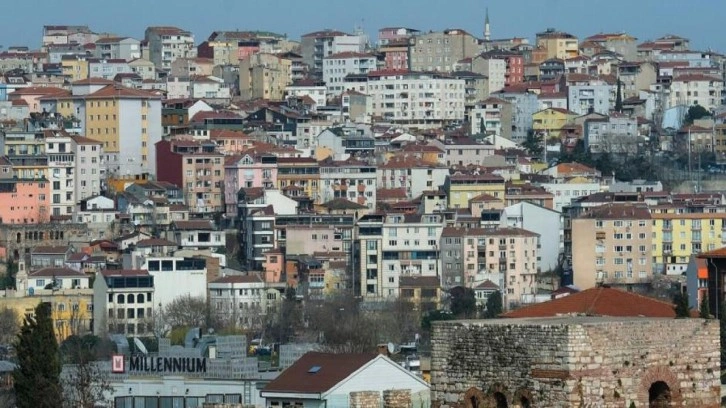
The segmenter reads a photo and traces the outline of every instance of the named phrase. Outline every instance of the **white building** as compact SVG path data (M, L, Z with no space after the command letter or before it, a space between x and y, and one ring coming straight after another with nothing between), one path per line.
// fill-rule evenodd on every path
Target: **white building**
M344 52L363 52L368 42L367 36L363 34L351 35L343 32L332 30L324 30L301 35L301 50L303 61L310 69L311 73L316 79L321 80L323 72L323 59L327 56Z
M206 260L202 258L188 258L173 256L167 256L163 253L151 252L152 244L162 244L157 247L165 248L169 244L174 244L164 240L151 238L137 242L137 249L131 254L134 264L138 264L140 269L146 269L153 278L155 285L155 305L165 307L177 298L183 296L207 299L207 273Z
M158 26L154 27L148 27L145 31L145 39L148 43L149 55L149 59L154 63L156 67L167 70L171 70L171 63L178 58L192 58L196 57L196 47L193 34L191 32L174 27L166 26Z
M722 96L724 88L724 82L721 78L699 74L686 74L674 78L671 84L669 106L686 105L699 105L710 111L714 109L722 104Z
M345 90L344 85L344 78L350 74L354 75L365 74L376 70L376 57L371 54L355 52L343 52L325 56L323 64L323 81L325 82L328 94L335 96L339 95Z
M607 152L614 153L637 153L638 143L642 141L638 136L637 120L626 116L613 114L609 117L601 119L592 119L586 120L583 126L583 135L585 149L589 149L593 153Z
M282 293L277 289L268 287L259 274L252 273L248 275L231 275L219 278L208 283L209 299L210 306L214 314L221 320L233 322L243 328L259 327L268 313L274 313L282 299Z
M391 158L384 164L378 166L377 171L377 187L386 189L401 188L405 189L409 198L414 198L419 196L425 191L435 190L444 184L446 178L449 174L449 168L441 164L433 164L415 157L403 156L399 155Z
M109 80L113 80L118 74L130 74L134 72L131 67L125 59L88 59L88 74L90 78L101 78Z
M267 401L265 407L283 407L304 406L297 401L305 401L304 407L342 407L355 406L350 399L351 393L368 392L376 396L379 401L386 399L387 393L400 392L410 396L410 407L430 407L430 392L428 383L412 372L382 354L341 354L308 352L260 391L260 395ZM316 378L326 378L317 382Z
M359 221L361 295L366 297L381 298L393 298L399 295L399 277L404 276L439 276L440 272L439 249L438 245L443 227L443 217L439 214L368 214Z
M370 165L364 162L353 159L342 161L325 161L320 163L320 180L318 184L319 191L318 196L323 204L337 198L344 198L362 205L366 206L370 209L375 210L376 201L377 181L376 169L375 165Z
M561 213L564 206L569 206L572 201L578 198L592 194L597 193L601 191L601 186L599 182L580 181L576 179L568 181L549 183L542 183L539 185L554 196L553 202L554 210Z
M224 250L226 243L226 236L224 231L215 230L209 220L190 220L188 221L176 221L172 223L171 231L167 233L170 237L177 245L186 249L201 249Z
M311 98L315 103L316 107L326 106L326 85L321 83L310 80L301 80L287 86L285 92L286 97L296 97L301 98L307 96Z
M51 216L66 216L72 214L76 202L75 191L75 184L77 183L76 160L72 140L69 134L62 133L57 133L46 137L45 149L48 159L48 171L50 180L51 208Z
M447 122L454 121L463 121L465 116L465 79L455 79L436 73L427 73L413 72L405 73L380 71L368 74L367 79L364 86L358 81L351 82L347 81L345 85L346 90L350 89L366 93L371 99L371 110L370 115L395 124L415 126L421 128L438 127Z
M505 88L507 69L507 64L505 60L488 57L477 56L477 57L472 58L472 71L486 76L487 80L489 93L497 92Z
M95 57L102 59L122 59L126 61L130 61L136 59L141 58L141 52L140 41L136 39L128 37L105 37L97 40L96 42Z
M223 79L212 76L207 76L205 77L196 77L191 82L191 98L198 99L204 98L209 99L229 99L231 96L229 85L225 84Z
M105 176L101 162L103 155L102 142L80 136L75 135L71 137L71 144L75 157L75 172L77 176L77 181L74 185L74 194L76 202L91 197L99 195L101 191L101 181Z
M27 279L27 285L28 293L31 294L46 289L60 290L63 289L89 289L89 276L84 273L65 267L47 267L29 273Z
M572 85L568 87L568 105L567 109L580 115L584 115L588 113L593 112L607 115L612 107L611 100L611 95L614 87L603 82L600 84L584 84Z
M93 331L95 335L115 334L138 335L142 336L151 334L152 328L148 320L152 318L155 301L154 296L154 278L145 270L104 270L97 273L93 288L93 316L94 320Z
M562 237L562 219L560 213L550 209L526 202L523 202L503 208L500 220L502 227L518 228L527 230L535 233L539 235L539 249L538 266L540 271L544 271L553 270L557 266L558 256L561 251L560 245Z

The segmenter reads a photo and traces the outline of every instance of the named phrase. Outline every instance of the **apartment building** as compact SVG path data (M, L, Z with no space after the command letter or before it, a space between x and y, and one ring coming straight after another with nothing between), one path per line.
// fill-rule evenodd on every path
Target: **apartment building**
M511 103L499 98L493 97L489 97L476 104L471 110L469 114L472 134L482 133L486 135L493 135L510 140L512 139L513 108Z
M98 37L98 34L92 32L87 25L44 25L43 30L42 43L43 47L55 44L68 44L72 43L83 44L94 43Z
M436 190L444 183L449 173L449 168L437 162L432 162L410 155L404 154L390 157L387 162L378 166L376 171L377 177L377 188L394 189L398 188L405 189L406 193L409 198L413 198L417 197L425 191Z
M323 80L324 64L324 58L327 56L344 52L350 52L359 53L365 51L368 42L367 36L361 33L353 35L338 31L327 29L326 30L314 32L302 35L300 44L303 61L310 69L310 74L313 79L319 80Z
M288 98L292 97L303 98L307 96L313 100L316 107L321 107L326 105L326 84L322 82L318 82L307 79L296 81L286 87L285 92L286 97Z
M92 78L73 83L71 96L48 96L39 98L46 112L60 114L64 117L78 119L86 137L103 142L103 164L109 175L155 174L155 151L152 146L161 139L162 128L161 123L161 97L154 93L123 87L99 78Z
M156 166L157 179L177 185L183 189L186 204L192 214L207 214L224 211L222 190L224 183L224 156L217 151L217 145L211 141L198 141L178 139L160 141L155 144L157 161Z
M607 115L615 103L611 103L612 97L615 87L612 86L602 81L587 81L587 83L577 82L568 86L568 101L567 106L569 110L579 115L584 115L593 112Z
M440 276L439 242L443 228L443 217L439 214L390 214L370 214L362 217L358 223L358 236L360 251L360 280L361 296L368 298L395 298L399 293L400 278L406 276Z
M586 38L582 41L595 44L602 48L602 49L622 55L625 61L632 61L637 60L637 38L622 32L620 33L600 33Z
M98 39L95 43L96 47L94 51L95 58L111 60L121 59L126 61L130 61L136 59L141 58L141 48L139 40L129 37L106 37Z
M318 195L322 203L326 203L334 199L343 198L359 204L364 205L371 210L375 210L377 185L377 175L376 166L353 158L343 161L327 160L320 162L320 174L319 191Z
M553 28L549 28L546 30L536 34L536 47L544 49L545 51L543 60L556 58L562 60L564 60L575 57L579 55L579 43L577 37L568 33L557 30ZM538 63L543 61L532 61Z
M237 194L241 188L247 189L254 188L274 189L277 184L277 156L251 152L238 156L232 156L225 162L224 169L224 199L227 216L231 219L235 218L237 214L237 202L236 198Z
M506 83L508 66L507 61L503 58L496 58L492 57L488 54L482 54L472 58L471 70L476 73L484 75L486 77L488 93L492 93L500 91L505 87Z
M444 139L443 143L435 140L432 144L442 147L445 151L446 162L447 166L458 166L481 165L485 163L488 157L494 156L495 146L487 142L483 141L475 140L469 137L452 137Z
M178 58L185 58L196 57L196 48L194 39L194 35L190 32L176 27L166 26L152 26L145 29L145 40L148 45L149 55L149 59L157 68L170 71L172 62Z
M265 319L268 314L273 314L282 300L282 294L279 288L269 287L258 273L253 272L243 275L231 275L222 277L212 281L207 285L212 313L217 319L234 324L238 327L251 330L257 329L265 324Z
M290 197L302 198L306 197L314 203L318 204L322 203L319 195L320 169L319 164L314 158L298 158L278 157L277 188Z
M524 55L520 52L504 50L505 49L492 49L472 58L472 67L477 66L477 61L480 59L490 59L503 60L505 64L504 77L504 87L520 84L524 81Z
M138 242L134 251L128 256L130 267L146 270L153 279L155 288L154 295L155 305L165 308L176 299L183 296L190 296L196 298L207 299L207 290L208 274L207 263L204 258L188 258L172 255L172 251L177 248L176 243L157 238L150 238ZM126 256L123 261L126 268L127 261Z
M583 127L583 136L585 148L594 153L608 152L611 153L636 153L638 148L638 143L643 142L639 135L637 125L637 119L620 114L614 113L609 116L604 118L596 118L585 120Z
M447 177L444 186L444 190L447 194L449 208L468 208L470 200L482 194L487 194L504 203L505 191L505 180L500 176L492 174L454 174Z
M75 158L75 172L77 179L74 185L74 198L75 202L94 196L99 195L103 187L102 182L105 178L105 173L101 163L103 155L103 147L101 142L81 136L71 135L71 149Z
M658 70L655 64L650 62L623 62L618 65L617 69L618 77L621 82L621 90L623 98L638 97L641 90L649 90L651 85L656 83Z
M529 132L533 127L533 114L539 110L539 102L536 94L528 91L520 92L511 92L506 90L504 92L493 95L510 103L512 107L512 125L511 140L518 143L525 141Z
M239 85L240 95L243 100L264 99L277 101L284 100L286 87L292 83L292 61L278 55L261 53L252 54L240 60L239 81Z
M395 124L408 125L420 127L437 127L452 121L463 121L465 116L465 79L455 79L436 73L378 71L368 74L364 93L371 97L371 115ZM356 86L347 84L345 89L352 89Z
M93 286L93 331L95 335L122 334L133 336L143 336L152 335L153 326L147 321L153 317L155 305L154 293L155 289L153 277L145 270L109 270L98 271Z
M669 106L686 105L699 105L710 111L722 105L724 82L722 78L714 76L699 74L688 74L686 75L679 75L672 80L669 98Z
M539 249L538 266L540 271L552 271L557 267L560 255L563 251L562 244L563 223L562 218L562 214L551 209L527 202L522 202L505 207L501 212L500 223L500 227L519 228L530 231L539 235Z
M45 140L46 144L45 151L48 161L49 180L51 191L51 206L50 204L51 215L55 217L63 216L67 217L72 215L75 205L77 201L75 195L75 186L80 179L76 171L76 159L70 135L55 134L57 135L48 135Z
M411 71L432 71L447 72L454 71L455 64L462 59L473 57L482 51L478 39L462 29L448 29L440 32L431 32L418 35L410 39L409 46L409 63Z
M578 114L563 108L547 108L534 113L532 117L533 123L533 130L540 133L546 138L560 138L564 126L572 121Z
M344 83L345 77L350 74L355 75L363 75L376 70L377 63L377 59L373 54L354 52L343 52L329 55L324 57L323 66L323 80L326 85L328 95L338 96L345 90Z
M572 262L574 285L581 289L592 288L599 284L608 284L617 286L630 287L649 284L653 274L652 225L652 217L646 205L608 203L591 209L571 221L572 229Z
M167 237L183 249L202 250L223 251L226 245L226 237L225 232L216 228L210 220L194 219L196 220L173 221L167 233Z
M0 224L25 224L46 223L50 221L50 192L48 180L44 177L30 178L14 175L12 162L5 156L0 156Z

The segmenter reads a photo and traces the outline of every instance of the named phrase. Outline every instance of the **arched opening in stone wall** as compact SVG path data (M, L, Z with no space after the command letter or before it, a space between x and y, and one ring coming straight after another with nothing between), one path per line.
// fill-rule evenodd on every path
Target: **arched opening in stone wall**
M648 390L649 396L649 408L666 408L671 406L671 402L672 398L670 389L666 382L662 381L657 381L652 383Z
M468 406L472 408L479 408L481 407L480 402L476 396L471 396L469 400L469 404Z
M465 393L464 398L464 404L466 408L482 408L486 407L485 402L485 396L482 391L476 388L477 387L472 387Z
M506 397L503 393L499 392L495 392L493 395L494 400L496 404L496 408L508 408L508 403Z
M527 397L523 396L522 395L519 399L519 404L521 408L531 408L532 406L530 401Z

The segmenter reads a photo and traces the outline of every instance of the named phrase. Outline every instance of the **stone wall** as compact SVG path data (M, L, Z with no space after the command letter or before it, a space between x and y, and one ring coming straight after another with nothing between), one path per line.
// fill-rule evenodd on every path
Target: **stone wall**
M351 392L349 396L349 408L380 408L381 402L380 393L377 391L361 391L359 392Z
M87 245L93 238L89 235L87 225L76 223L49 223L45 224L0 224L0 247L4 247L7 251L7 256L15 258L19 256L23 256L37 246L61 246L73 244L78 247Z
M433 407L497 407L497 399L507 401L509 407L628 407L633 401L638 408L649 406L649 391L664 385L673 406L718 407L720 400L719 326L716 320L580 317L534 319L503 319L480 321L435 322L432 337L431 387Z
M383 400L384 408L411 408L412 406L411 391L407 389L403 390L383 390Z

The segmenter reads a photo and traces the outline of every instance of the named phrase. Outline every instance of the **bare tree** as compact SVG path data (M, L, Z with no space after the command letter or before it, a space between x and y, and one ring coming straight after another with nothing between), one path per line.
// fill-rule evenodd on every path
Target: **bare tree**
M161 306L159 303L159 307L153 308L150 315L146 316L145 321L146 326L149 328L148 331L152 332L156 338L163 338L167 336L170 332L172 328L171 324L167 320L165 310Z
M164 313L165 319L171 327L198 327L207 325L210 317L210 311L206 300L201 297L193 297L190 295L185 295L177 297L164 308Z
M108 369L104 369L103 364L100 360L109 357L108 342L96 336L87 335L82 337L76 336L69 337L61 346L60 350L64 361L68 363L64 367L61 376L61 383L63 387L63 405L68 408L93 408L99 405L108 405L113 388L110 384Z
M15 338L20 329L19 317L17 313L14 309L4 308L0 310L0 344L10 344Z

